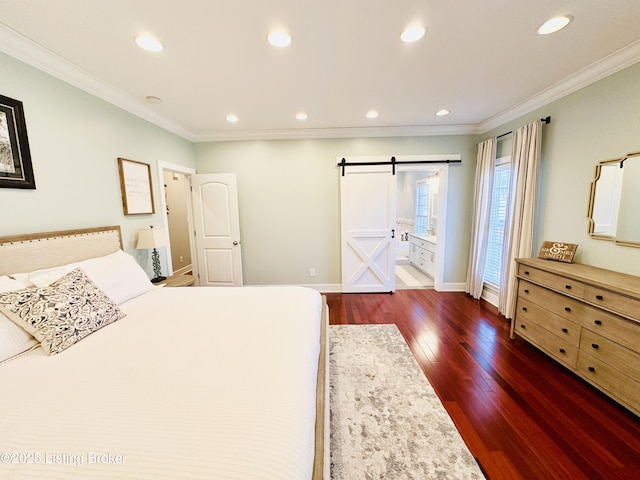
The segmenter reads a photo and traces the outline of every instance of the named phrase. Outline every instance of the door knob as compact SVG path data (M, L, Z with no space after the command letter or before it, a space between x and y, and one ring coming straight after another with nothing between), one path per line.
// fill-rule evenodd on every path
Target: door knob
M239 244L239 242L237 241L233 241L233 245L235 246Z

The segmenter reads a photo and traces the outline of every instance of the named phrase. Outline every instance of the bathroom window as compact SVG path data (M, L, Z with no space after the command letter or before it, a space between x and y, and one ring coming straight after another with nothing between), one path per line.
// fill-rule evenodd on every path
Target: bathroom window
M502 250L507 208L509 197L510 169L510 157L502 157L497 159L494 174L494 179L491 203L489 233L486 263L485 266L484 281L489 284L498 288L501 284Z
M429 213L430 187L428 181L419 181L417 184L417 204L416 208L415 231L418 234L426 234L429 228Z

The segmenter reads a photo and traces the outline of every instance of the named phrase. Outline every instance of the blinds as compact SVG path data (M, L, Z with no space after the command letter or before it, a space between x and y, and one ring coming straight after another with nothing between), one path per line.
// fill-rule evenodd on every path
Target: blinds
M502 248L509 192L510 172L510 166L508 163L496 166L494 176L494 180L491 203L489 230L487 254L484 277L484 281L495 286L500 286L500 275L502 260Z

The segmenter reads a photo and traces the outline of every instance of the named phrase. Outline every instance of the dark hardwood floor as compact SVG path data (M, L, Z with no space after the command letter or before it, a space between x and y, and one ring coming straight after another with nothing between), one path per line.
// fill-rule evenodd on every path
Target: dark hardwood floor
M331 324L395 323L398 327L471 451L490 480L512 479L640 479L640 419L610 400L576 376L519 338L509 339L509 324L491 304L458 292L437 292L433 290L400 290L393 294L327 294Z

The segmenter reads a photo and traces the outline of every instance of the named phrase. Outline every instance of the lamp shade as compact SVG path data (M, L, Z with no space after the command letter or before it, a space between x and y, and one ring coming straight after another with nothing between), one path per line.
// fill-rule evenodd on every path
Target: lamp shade
M139 230L138 235L138 241L135 249L151 249L166 246L168 243L166 235L162 228L148 228Z

